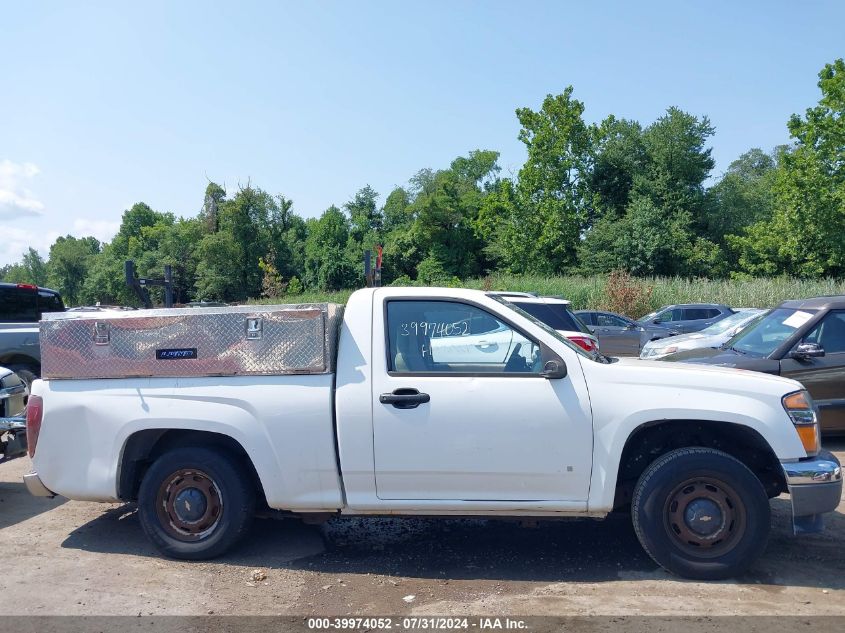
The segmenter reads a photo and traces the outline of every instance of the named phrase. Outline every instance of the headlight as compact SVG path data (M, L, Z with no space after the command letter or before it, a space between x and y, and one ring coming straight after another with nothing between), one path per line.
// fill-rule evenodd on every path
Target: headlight
M782 399L783 406L793 423L805 450L808 456L815 456L820 451L820 434L818 420L814 405L810 396L805 390L785 395Z

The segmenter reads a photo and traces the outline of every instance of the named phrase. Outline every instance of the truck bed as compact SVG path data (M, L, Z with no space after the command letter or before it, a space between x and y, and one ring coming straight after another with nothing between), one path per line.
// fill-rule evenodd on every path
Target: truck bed
M42 427L38 443L38 454L51 456L38 462L38 473L46 486L71 499L112 502L118 499L119 473L127 443L138 438L138 433L153 434L158 430L198 429L227 436L236 441L251 458L270 507L307 510L340 508L342 496L335 452L333 417L333 374L320 373L307 375L129 378L105 380L44 380L37 384L37 393L43 398L45 418L53 422Z

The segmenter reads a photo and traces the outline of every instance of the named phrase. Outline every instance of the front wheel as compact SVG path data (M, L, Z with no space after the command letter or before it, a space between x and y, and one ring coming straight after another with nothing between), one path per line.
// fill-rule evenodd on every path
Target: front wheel
M255 509L255 489L241 462L225 452L203 447L186 447L172 450L159 457L144 475L138 494L138 503L140 522L147 536L162 553L173 558L198 560L211 558L221 555L238 541L247 531L252 521Z
M640 543L653 560L672 573L691 579L712 580L733 577L745 570L764 551L770 529L770 509L767 495L758 478L744 464L724 452L708 448L685 448L672 451L657 459L641 476L635 488L632 503L632 521Z

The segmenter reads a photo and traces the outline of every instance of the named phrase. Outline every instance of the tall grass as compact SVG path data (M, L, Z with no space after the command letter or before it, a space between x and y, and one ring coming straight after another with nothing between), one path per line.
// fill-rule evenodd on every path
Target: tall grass
M706 302L720 303L735 307L772 307L787 299L798 299L824 295L845 295L845 280L826 279L812 280L783 277L740 280L722 280L655 277L636 280L645 288L652 287L649 309L653 310L668 304ZM537 292L543 295L559 295L571 301L573 309L600 308L608 304L605 289L607 278L604 274L586 277L572 275L556 276L494 274L484 278L466 280L460 284L464 287L488 290L504 290ZM269 303L346 302L352 290L334 292L310 292L273 300L261 299L257 303ZM633 318L642 314L631 314Z

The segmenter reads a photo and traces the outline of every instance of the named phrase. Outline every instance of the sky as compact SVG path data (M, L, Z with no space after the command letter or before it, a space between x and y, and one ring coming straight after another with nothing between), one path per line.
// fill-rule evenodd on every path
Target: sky
M46 255L56 236L69 234L109 240L117 230L122 212L138 201L184 217L197 215L209 180L223 184L231 194L247 183L294 200L294 210L306 217L316 216L332 204L342 205L367 183L384 197L422 168L442 168L473 149L497 149L503 176L516 173L526 157L514 111L521 106L539 109L545 94L558 94L571 84L591 123L612 114L649 124L671 106L709 117L716 130L712 143L716 177L749 147L768 149L789 141L786 120L818 102L817 74L825 64L845 55L845 2L518 2L490 1L362 2L192 1L96 2L0 0L0 265L18 260L29 245Z

